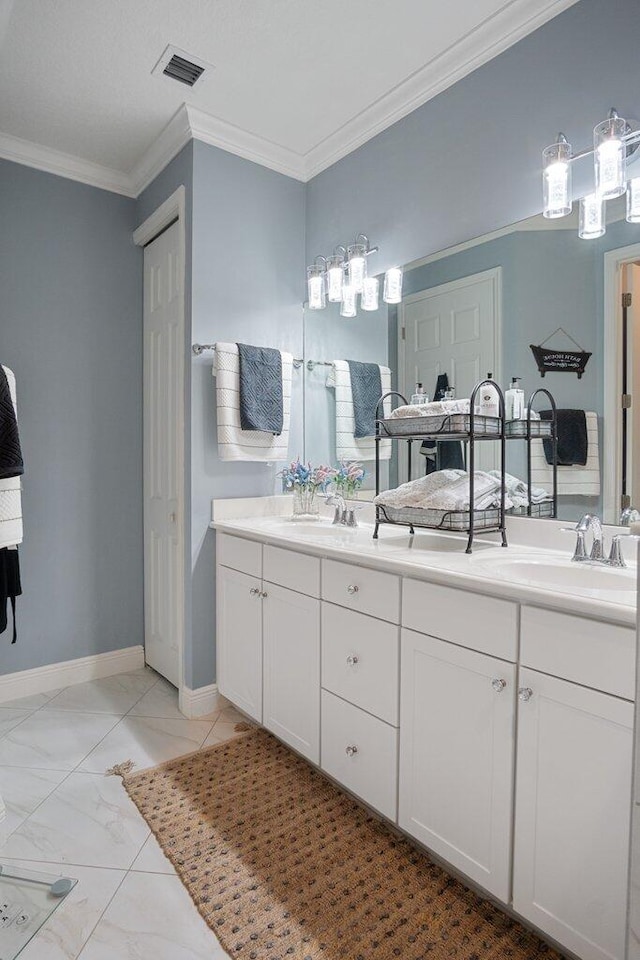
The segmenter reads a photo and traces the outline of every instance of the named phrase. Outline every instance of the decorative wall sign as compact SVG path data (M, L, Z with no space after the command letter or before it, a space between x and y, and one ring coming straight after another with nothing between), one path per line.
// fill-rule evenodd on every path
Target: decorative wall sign
M580 380L592 353L583 350L577 342L561 327L559 327L539 345L530 344L540 375L544 377L547 372L560 372L575 373ZM558 333L563 333L579 350L562 350L545 348L544 345Z

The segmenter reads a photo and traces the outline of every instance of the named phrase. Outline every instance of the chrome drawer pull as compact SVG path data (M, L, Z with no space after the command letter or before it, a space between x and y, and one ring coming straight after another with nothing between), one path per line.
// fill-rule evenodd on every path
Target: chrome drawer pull
M350 595L354 595L359 591L359 587L357 585L351 584L347 586L347 591Z
M268 593L264 591L260 593L260 595L262 598L266 598L268 597Z
M528 687L520 688L518 692L519 699L524 702L528 702L533 695L533 690Z
M353 666L359 663L359 659L357 655L352 655L347 657L346 661L348 665Z
M252 587L249 592L251 596L259 596L261 591L257 588L256 587Z
M358 753L358 749L356 745L349 745L348 747L347 745L345 752L348 757L352 757L356 755Z
M505 689L507 685L507 681L501 678L496 678L491 681L493 689L497 692L500 693Z

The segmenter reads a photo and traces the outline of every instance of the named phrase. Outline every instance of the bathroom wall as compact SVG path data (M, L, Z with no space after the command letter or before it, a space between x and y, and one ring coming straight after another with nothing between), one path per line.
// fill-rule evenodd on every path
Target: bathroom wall
M307 187L307 262L363 230L381 249L371 266L377 272L395 263L404 264L537 213L541 210L540 154L562 129L578 151L589 146L593 126L615 105L623 117L638 115L637 91L640 87L640 23L637 0L582 0L316 177ZM587 160L574 169L575 195L585 194L589 185L590 164Z
M21 553L23 597L18 603L18 644L10 646L10 632L0 635L0 675L143 643L142 514L142 425L141 254L132 243L136 202L112 193L0 159L0 361L13 369L17 378L20 429L25 465L23 505L25 535Z

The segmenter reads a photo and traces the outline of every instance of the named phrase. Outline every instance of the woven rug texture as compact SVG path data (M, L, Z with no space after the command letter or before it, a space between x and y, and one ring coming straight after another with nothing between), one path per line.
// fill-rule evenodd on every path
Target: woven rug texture
M124 785L181 878L201 914L233 960L479 960L558 960L559 955L532 933L460 883L265 731L255 730L233 740L124 778Z

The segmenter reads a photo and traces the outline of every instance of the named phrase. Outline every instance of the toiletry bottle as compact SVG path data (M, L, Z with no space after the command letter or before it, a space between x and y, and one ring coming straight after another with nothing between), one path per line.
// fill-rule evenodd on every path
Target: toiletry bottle
M455 400L455 386L450 386L444 393L443 400L447 401L451 401Z
M421 405L428 402L428 398L424 392L423 384L419 381L416 385L414 394L411 397L411 401L410 401L412 405Z
M500 409L499 396L495 387L490 383L485 383L481 388L479 392L479 402L477 412L481 415L487 417L498 417ZM487 380L492 381L492 373L487 373Z
M524 391L519 386L520 377L512 377L509 389L505 393L505 412L506 420L519 420L524 418Z

